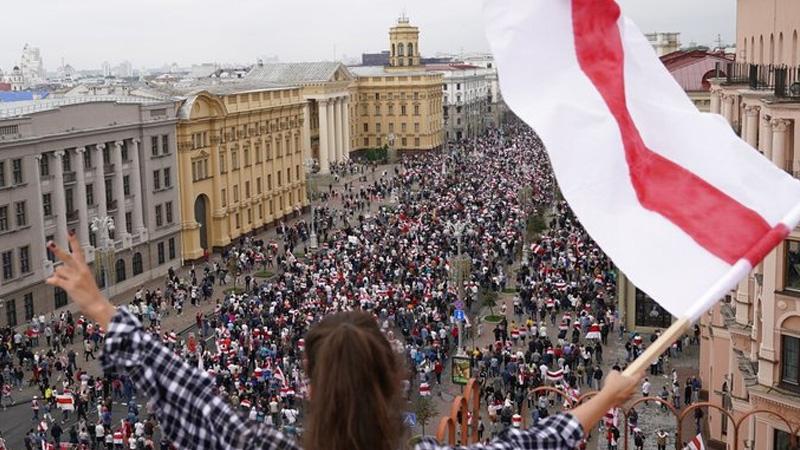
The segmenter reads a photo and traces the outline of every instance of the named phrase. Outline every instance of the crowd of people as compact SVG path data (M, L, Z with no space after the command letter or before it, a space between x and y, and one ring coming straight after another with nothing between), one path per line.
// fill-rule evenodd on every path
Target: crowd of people
M271 424L290 434L302 434L303 400L308 394L302 356L306 331L326 314L358 308L372 313L396 350L405 355L408 364L407 391L410 397L418 386L441 384L443 370L456 352L467 355L483 391L493 432L512 425L514 415L529 414L533 422L547 416L552 407L571 404L582 391L599 388L604 348L618 324L615 308L616 273L611 263L588 236L564 202L557 199L557 189L541 142L529 128L515 123L459 145L455 150L409 156L392 168L376 174L376 167L349 163L333 167L334 178L357 176L357 182L319 188L313 219L278 225L276 242L244 236L218 258L192 266L183 278L170 269L164 290L141 290L126 307L176 352L214 377L217 393L254 420ZM85 448L170 449L170 442L157 440L158 415L149 404L139 411L132 381L114 374L92 376L84 369L102 344L104 330L80 317L66 312L34 319L26 331L11 328L0 331L0 382L3 406L14 403L13 390L36 385L39 391L31 403L33 425L26 438L26 448L39 448L43 442L65 442ZM495 325L475 319L458 324L455 310L478 310L486 298L512 284L517 291L512 310ZM184 313L187 304L194 305L196 329L185 335L161 328L164 316ZM641 337L620 331L633 358L644 346ZM568 397L534 394L534 388L552 384L567 391ZM127 415L117 424L111 420L115 402L127 404ZM484 332L493 333L494 342L486 347L467 343ZM536 236L528 224L533 216L547 223ZM466 268L450 267L458 254L470 261ZM517 270L510 270L520 254L525 255ZM311 248L311 234L318 236L319 248ZM606 429L615 430L614 413Z

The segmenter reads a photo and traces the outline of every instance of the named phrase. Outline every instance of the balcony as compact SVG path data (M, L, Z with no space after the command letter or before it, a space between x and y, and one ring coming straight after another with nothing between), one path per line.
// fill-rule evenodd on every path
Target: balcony
M105 208L109 211L116 210L117 208L117 200L111 200L106 202L107 208Z
M77 222L79 219L79 215L78 210L73 210L67 213L67 222L70 223Z
M762 65L730 62L723 68L719 62L716 67L717 73L729 84L746 84L752 90L772 91L772 93L777 99L796 100L800 99L800 66L772 65Z
M76 176L75 172L65 172L63 175L64 183L74 183L76 180Z

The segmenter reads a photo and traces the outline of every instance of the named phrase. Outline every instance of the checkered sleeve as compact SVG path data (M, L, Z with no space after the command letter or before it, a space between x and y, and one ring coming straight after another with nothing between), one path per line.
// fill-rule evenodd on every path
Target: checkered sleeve
M520 449L531 450L574 450L578 447L585 434L580 423L571 413L554 415L540 421L537 425L525 430L510 428L501 433L487 444L475 444L468 447L461 446L457 447L443 446L439 444L432 438L426 438L415 446L415 450L516 450Z
M101 363L105 373L123 373L130 377L138 389L151 399L156 406L158 418L166 436L179 448L204 449L261 449L265 450L298 449L292 440L273 428L248 420L233 409L213 392L214 382L206 373L189 365L142 328L138 320L124 308L119 308L112 320L105 338Z

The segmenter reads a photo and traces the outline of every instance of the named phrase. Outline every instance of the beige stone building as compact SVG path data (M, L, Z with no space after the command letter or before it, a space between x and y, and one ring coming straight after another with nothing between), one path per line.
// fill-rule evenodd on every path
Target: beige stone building
M181 201L182 254L187 261L201 258L205 252L226 247L240 237L257 231L307 206L304 160L304 143L308 141L306 122L308 103L304 98L300 87L261 83L232 83L208 86L186 93L179 111L177 128L179 181Z
M796 230L768 256L727 299L702 318L701 375L709 400L727 411L737 420L752 410L766 410L775 414L760 413L746 418L738 434L737 447L771 450L788 449L789 428L781 418L787 419L796 428L800 422L800 231ZM798 37L800 30L800 2L793 0L738 0L737 5L737 62L720 67L719 76L711 81L711 111L722 115L745 140L779 167L797 176L800 166L800 142L796 139L800 117L800 86L796 77L799 54ZM710 410L708 416L711 442L734 445L733 424L721 412Z
M354 150L384 147L399 151L422 151L440 149L444 140L443 121L443 74L427 72L420 64L419 29L411 25L408 18L402 16L390 30L390 66L361 66L349 68L356 78L352 90L355 100L351 106L352 142Z

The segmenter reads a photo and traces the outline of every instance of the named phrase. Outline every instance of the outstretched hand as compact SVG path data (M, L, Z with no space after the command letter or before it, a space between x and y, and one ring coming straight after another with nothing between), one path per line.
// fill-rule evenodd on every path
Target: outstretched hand
M83 313L106 329L115 312L115 307L103 296L98 287L91 269L86 262L79 242L74 232L70 232L68 239L71 252L60 247L55 243L51 241L47 243L48 248L63 264L56 267L52 275L46 280L47 284L58 287L66 291Z

